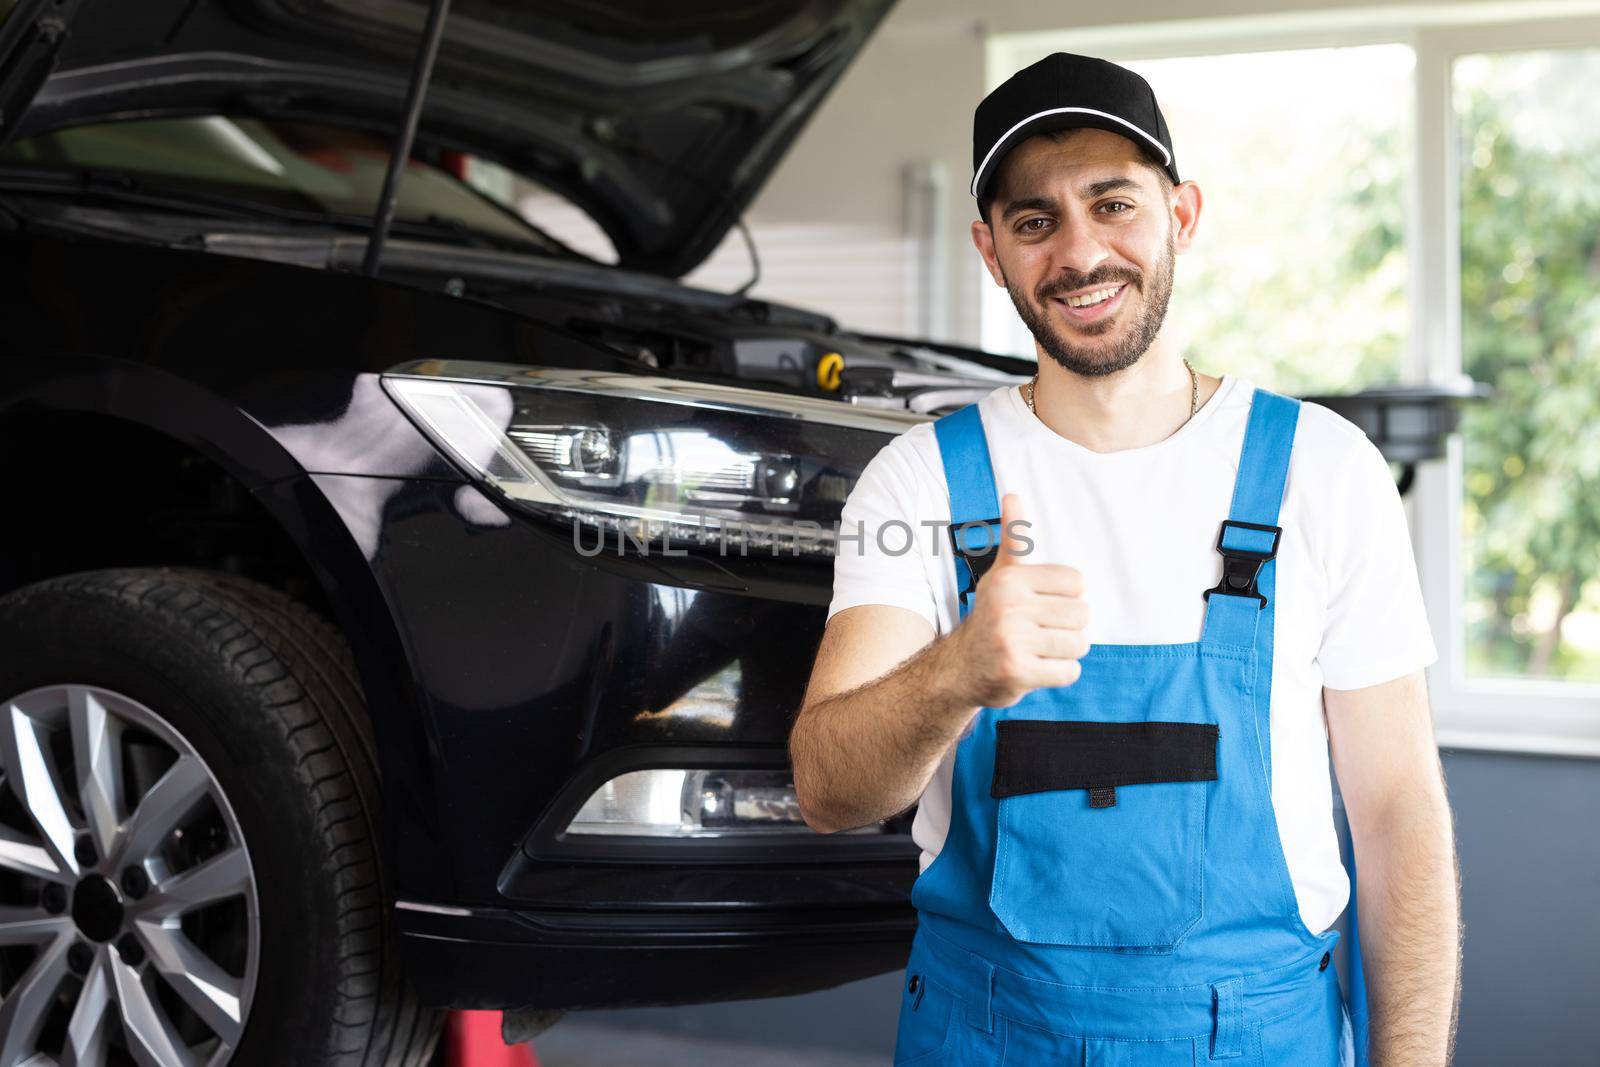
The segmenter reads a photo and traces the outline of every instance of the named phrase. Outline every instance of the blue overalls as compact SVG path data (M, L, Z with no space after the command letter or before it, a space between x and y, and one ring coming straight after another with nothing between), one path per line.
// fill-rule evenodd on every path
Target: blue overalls
M1300 402L1257 389L1252 404L1230 511L1218 534L1224 578L1208 591L1202 640L1181 644L1094 644L1074 685L1033 691L1010 709L983 708L956 748L948 838L912 889L920 923L907 964L895 1064L1108 1067L1281 1067L1337 1067L1345 1007L1330 956L1337 933L1312 934L1301 919L1271 805L1269 707L1278 518ZM950 492L961 618L970 610L975 582L993 561L1000 512L980 412L971 404L934 424Z

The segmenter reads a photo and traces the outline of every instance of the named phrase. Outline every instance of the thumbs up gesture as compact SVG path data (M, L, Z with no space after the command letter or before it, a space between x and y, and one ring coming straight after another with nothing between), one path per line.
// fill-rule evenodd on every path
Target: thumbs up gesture
M961 678L958 684L969 705L1008 708L1034 689L1070 685L1080 677L1079 659L1090 649L1083 632L1089 618L1082 573L1069 566L1025 562L1032 543L1021 533L1029 527L1019 493L1007 493L1002 501L1001 541L995 549L999 554L978 586L972 611L951 635Z

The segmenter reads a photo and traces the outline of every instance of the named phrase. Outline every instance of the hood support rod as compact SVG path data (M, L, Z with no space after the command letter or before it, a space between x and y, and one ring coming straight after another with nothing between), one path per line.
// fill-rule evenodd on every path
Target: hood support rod
M404 118L393 148L381 193L376 208L363 262L363 274L374 277L378 272L382 249L393 220L400 181L408 163L426 92L441 40L450 0L431 0L422 40L413 68L406 97Z
M0 94L0 147L7 143L35 96L54 69L81 1L22 0L0 19Z

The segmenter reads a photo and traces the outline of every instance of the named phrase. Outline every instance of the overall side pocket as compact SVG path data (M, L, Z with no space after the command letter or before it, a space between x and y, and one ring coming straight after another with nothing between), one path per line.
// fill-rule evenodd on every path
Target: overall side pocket
M1014 719L997 722L992 796L998 801L997 843L990 897L991 910L1015 939L1032 943L1153 951L1171 950L1202 914L1204 844L1208 783L1216 779L1217 725L1161 721L1121 723Z
M911 1064L932 1064L947 1047L960 1010L960 1001L940 984L929 981L926 971L919 970L908 973L898 1024L893 1060L895 1067Z

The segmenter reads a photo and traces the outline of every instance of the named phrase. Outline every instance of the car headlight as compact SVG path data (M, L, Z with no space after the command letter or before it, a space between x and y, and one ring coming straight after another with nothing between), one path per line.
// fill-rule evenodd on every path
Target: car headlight
M744 551L751 547L810 556L833 554L840 511L862 469L888 439L927 417L899 412L859 409L838 401L672 379L605 372L452 361L420 361L395 368L382 379L390 394L440 448L516 506L543 517L574 524L575 539L583 528L640 543Z
M802 819L792 775L788 770L666 768L628 771L603 783L586 801L563 831L568 835L615 835L684 838L712 838L741 835L813 833ZM883 833L882 825L871 825L852 833Z

